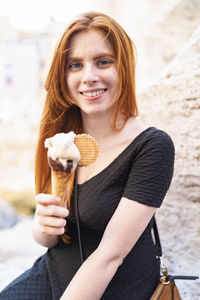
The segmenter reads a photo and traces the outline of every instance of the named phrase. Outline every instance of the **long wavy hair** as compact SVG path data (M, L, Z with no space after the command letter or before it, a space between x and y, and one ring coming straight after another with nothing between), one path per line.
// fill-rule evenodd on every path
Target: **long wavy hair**
M72 130L77 134L83 132L81 113L79 108L69 96L65 79L66 73L66 67L70 45L70 41L75 34L82 31L94 30L98 30L104 33L105 37L109 40L113 47L116 58L117 72L119 81L118 94L112 104L115 108L111 125L113 129L117 130L116 123L117 117L120 111L124 116L125 121L131 116L136 117L138 114L135 92L135 48L133 43L121 26L114 20L110 17L104 14L96 12L90 12L81 15L70 24L65 31L55 51L53 59L45 84L45 88L47 92L46 99L44 106L40 127L37 147L36 151L35 170L35 177L36 193L51 193L51 173L47 158L47 151L44 147L44 140L60 132L68 132ZM70 199L68 199L68 208L70 204Z

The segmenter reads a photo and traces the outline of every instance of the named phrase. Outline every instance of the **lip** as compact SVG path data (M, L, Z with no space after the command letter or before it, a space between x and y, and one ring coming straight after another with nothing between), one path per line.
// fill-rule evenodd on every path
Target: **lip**
M94 89L89 89L82 91L79 92L82 96L88 100L96 100L102 97L102 95L104 95L107 90L107 88L98 88Z

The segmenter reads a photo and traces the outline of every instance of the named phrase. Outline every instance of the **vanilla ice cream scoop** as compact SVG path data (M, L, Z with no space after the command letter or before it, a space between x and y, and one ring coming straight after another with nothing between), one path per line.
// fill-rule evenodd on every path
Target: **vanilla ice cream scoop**
M51 167L54 171L59 171L63 172L72 173L76 168L81 157L80 154L79 150L75 144L74 141L76 134L72 131L68 132L70 133L59 133L50 138L45 139L45 147L48 148L48 157L49 163Z

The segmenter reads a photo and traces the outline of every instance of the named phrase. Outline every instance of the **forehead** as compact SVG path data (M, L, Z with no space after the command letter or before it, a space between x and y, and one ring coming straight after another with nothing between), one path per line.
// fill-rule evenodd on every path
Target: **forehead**
M105 37L105 35L102 31L98 30L92 30L94 29L87 31L82 31L74 34L74 36L72 37L69 45L70 49L69 55L72 56L79 56L83 51L86 52L92 52L99 51L103 53L104 52L110 52L111 54L115 53L112 45L109 40Z

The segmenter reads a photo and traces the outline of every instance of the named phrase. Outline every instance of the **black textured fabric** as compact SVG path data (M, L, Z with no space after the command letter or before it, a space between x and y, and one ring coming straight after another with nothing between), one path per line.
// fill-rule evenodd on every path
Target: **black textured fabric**
M47 271L45 262L44 257L40 257L34 264L32 268L23 273L21 276L16 279L9 285L0 293L0 299L3 300L48 300L52 299L51 287L50 284Z
M102 237L104 231L122 196L141 203L158 208L161 204L170 184L173 172L174 154L174 147L171 138L164 132L152 127L150 127L137 136L127 148L106 168L101 172L83 184L78 185L78 207L80 220L81 234L85 253L87 257L96 249ZM0 299L9 299L16 300L35 299L39 300L46 299L58 300L80 266L81 265L78 242L73 202L73 195L72 197L71 211L68 220L68 229L71 236L71 244L66 245L61 241L54 247L48 250L47 254L40 259L44 263L40 267L37 262L34 267L26 273L26 281L22 275L17 284L11 283L0 296ZM153 217L147 227L133 248L124 260L122 265L118 269L102 297L101 300L145 300L149 299L155 288L159 280L160 272L159 262L156 258L155 248L151 234L151 230L153 222ZM39 297L33 298L31 292L32 288L37 284L38 291L44 292L44 285L34 276L36 268L40 268L40 275L45 273L44 279L48 281L46 286L50 285L51 289L46 287L48 293L45 298ZM17 297L8 296L13 294L13 289L20 289L24 290L24 296ZM29 288L25 288L26 285L28 280ZM50 289L52 294L50 297Z

